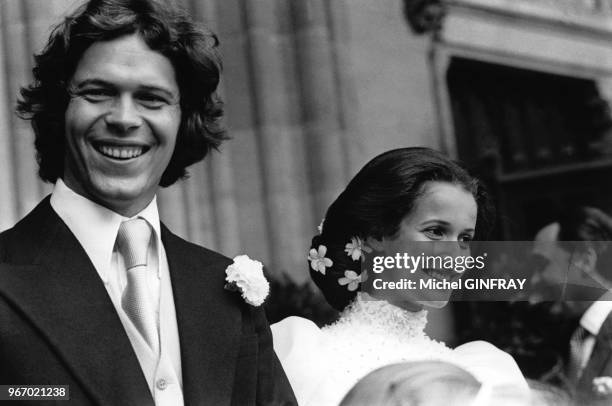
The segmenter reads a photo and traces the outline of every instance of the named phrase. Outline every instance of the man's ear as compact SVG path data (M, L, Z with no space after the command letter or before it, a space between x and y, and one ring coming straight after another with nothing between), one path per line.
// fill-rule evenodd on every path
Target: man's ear
M578 268L583 272L590 274L596 271L597 255L595 251L592 247L588 247L586 250L575 254L575 256L572 262Z
M595 272L596 270L597 261L598 257L596 252L594 248L591 247L590 246L585 254L585 264L587 267L589 272Z
M367 237L365 241L366 245L372 248L373 250L378 251L383 251L383 244L382 240L379 240L372 237Z

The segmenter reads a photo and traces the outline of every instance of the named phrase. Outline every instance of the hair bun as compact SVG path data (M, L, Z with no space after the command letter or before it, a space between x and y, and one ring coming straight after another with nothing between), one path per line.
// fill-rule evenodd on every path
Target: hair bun
M323 294L328 303L337 310L341 311L356 298L356 291L350 291L347 286L339 284L339 279L343 277L346 270L351 270L359 274L361 273L361 262L353 260L345 251L345 245L350 241L335 242L325 240L324 235L315 235L312 239L311 246L311 250L319 251L319 247L325 247L325 257L332 261L332 265L325 268L325 274L313 268L311 263L309 267L311 277Z

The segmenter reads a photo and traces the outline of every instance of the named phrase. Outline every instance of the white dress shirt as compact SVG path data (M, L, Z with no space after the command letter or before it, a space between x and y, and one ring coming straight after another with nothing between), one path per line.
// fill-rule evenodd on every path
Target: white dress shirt
M167 257L161 239L159 216L155 197L144 210L134 216L146 220L153 230L148 256L148 265L147 284L150 296L155 304L155 313L160 339L160 355L154 354L121 306L121 297L127 282L127 272L124 262L115 245L120 223L128 219L74 192L59 178L55 185L51 198L51 206L75 236L87 254L100 277L117 312L134 350L150 390L157 406L183 406L182 379L179 337Z

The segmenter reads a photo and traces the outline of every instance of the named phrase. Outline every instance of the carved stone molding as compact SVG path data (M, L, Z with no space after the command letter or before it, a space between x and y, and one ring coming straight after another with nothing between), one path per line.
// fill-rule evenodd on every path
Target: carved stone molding
M612 16L612 0L517 0L516 3L536 4L563 12L566 16L582 16L586 15L599 16Z
M530 18L537 18L565 23L590 26L591 25L609 27L610 20L612 20L612 0L442 0L447 6L498 13Z
M441 0L404 0L404 14L412 30L416 34L422 34L430 32L438 32L442 27L442 23L447 11L447 5L445 1Z
M509 14L526 17L543 18L568 23L597 27L601 24L609 28L609 20L612 20L612 0L404 0L404 14L414 34L434 33L439 32L442 28L443 21L450 8L457 7L479 10L486 10L490 12Z

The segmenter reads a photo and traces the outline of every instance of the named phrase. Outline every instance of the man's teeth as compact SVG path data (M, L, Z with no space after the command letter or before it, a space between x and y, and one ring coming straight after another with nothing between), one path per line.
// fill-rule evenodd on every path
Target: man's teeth
M99 150L102 154L112 158L121 159L128 159L132 158L137 157L143 154L144 147L120 147L100 146Z

